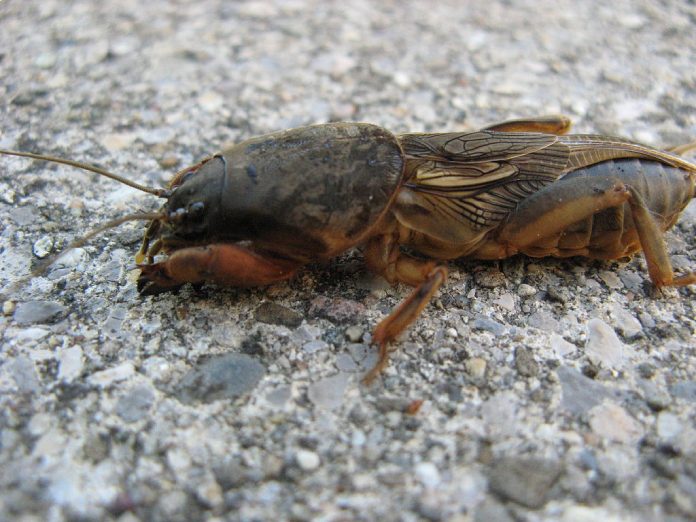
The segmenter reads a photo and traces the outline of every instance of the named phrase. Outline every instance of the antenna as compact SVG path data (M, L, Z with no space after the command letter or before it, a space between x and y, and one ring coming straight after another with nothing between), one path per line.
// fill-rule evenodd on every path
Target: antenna
M33 159L62 164L93 172L109 178L134 188L154 195L161 198L169 198L171 194L171 190L147 187L105 170L88 164L67 159L46 155L27 152L0 149L0 154L31 158Z

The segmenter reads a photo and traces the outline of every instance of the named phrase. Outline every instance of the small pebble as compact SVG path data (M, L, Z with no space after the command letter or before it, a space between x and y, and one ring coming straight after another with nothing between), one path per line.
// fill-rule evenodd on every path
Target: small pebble
M519 374L525 377L531 377L536 376L539 370L539 365L534 358L532 350L523 348L517 348L515 351L515 365Z
M350 373L358 371L359 367L357 363L349 353L344 352L340 353L336 356L335 363L337 369L343 372L348 372Z
M110 152L117 152L130 147L138 137L135 133L107 133L102 136L100 140L101 144Z
M148 414L156 397L150 385L140 384L133 387L120 397L117 403L115 413L127 423L132 423L142 419Z
M49 335L50 331L44 328L36 327L25 327L18 333L17 340L23 343L28 343L37 341L42 339ZM38 352L32 352L35 354Z
M558 332L560 328L559 321L550 312L543 310L538 310L531 314L527 320L527 324L532 327L549 332Z
M56 261L55 265L66 268L71 268L76 267L80 264L88 260L88 255L86 251L82 248L76 248L68 251L61 255L59 259Z
M666 391L662 391L657 385L657 384L651 381L642 381L641 386L643 390L645 401L653 411L661 411L669 407L672 401L671 396Z
M514 519L510 515L504 505L493 497L488 497L477 505L473 520L473 522L514 522Z
M171 169L177 166L180 161L179 157L173 154L169 154L164 156L158 160L159 165L164 169Z
M49 69L53 67L56 63L57 59L56 55L53 53L45 52L38 55L34 60L34 65L42 69Z
M417 480L425 487L429 489L437 488L441 481L439 472L436 466L430 462L421 462L415 466L414 470Z
M0 184L0 200L6 203L11 205L15 203L16 197L16 192L5 184Z
M488 331L495 335L500 336L505 334L507 330L506 326L498 322L488 318L482 315L478 315L475 319L472 325L473 329Z
M641 323L644 328L651 329L655 327L656 323L652 316L649 313L645 312L641 312L639 315L639 319Z
M286 405L292 396L292 388L289 386L280 386L267 393L265 397L267 402L273 406L279 408L281 408Z
M688 381L678 381L673 383L670 387L670 392L673 396L689 401L696 401L696 380L690 380Z
M610 289L619 289L623 286L621 280L618 276L615 271L600 271L599 276Z
M21 226L25 226L36 221L36 216L33 208L28 206L23 207L15 207L11 208L8 212L9 217L17 224Z
M239 353L230 353L225 355L212 357L201 363L187 373L178 384L176 394L183 403L188 404L198 401L208 403L218 400L235 398L254 389L265 373L265 367L256 359L248 355Z
M624 346L612 328L600 319L594 318L589 320L587 327L587 340L585 346L585 352L592 362L614 369L620 368L623 364L623 350Z
M13 314L15 310L16 306L14 302L9 300L7 300L3 302L3 313L5 316L9 316Z
M208 91L201 94L198 98L197 105L202 109L207 112L216 112L225 104L225 99L219 94L213 91Z
M107 387L114 383L125 380L131 377L135 374L135 369L132 362L128 362L120 363L120 365L97 372L92 374L89 379L90 383L102 387Z
M481 358L470 358L465 363L465 367L468 373L472 378L476 380L480 380L484 378L486 372L487 364L485 360Z
M521 297L530 297L536 295L537 289L529 284L523 283L518 286L517 290L517 294Z
M312 354L322 350L326 350L329 346L325 341L319 340L313 340L306 343L302 346L303 351L308 354Z
M16 322L21 325L27 325L41 323L54 323L63 316L66 311L65 307L58 303L47 301L28 301L17 305L13 317Z
M321 334L321 330L317 327L312 325L304 324L296 329L292 334L292 338L299 343L303 343L318 338Z
M640 28L645 25L648 21L645 17L640 14L634 13L625 13L616 21L621 25L631 30L636 30ZM631 110L628 115L627 119L634 117L635 111Z
M549 300L557 303L566 304L569 300L568 290L565 288L561 288L554 286L549 286L547 289L547 293Z
M625 337L630 339L639 335L642 331L642 326L640 321L634 316L620 305L615 303L612 307L611 311L616 327L623 335Z
M504 500L510 500L529 508L537 509L543 506L547 500L547 495L559 477L563 468L561 462L540 458L511 456L502 458L493 463L489 476L489 488Z
M625 409L611 402L605 402L589 410L589 423L592 430L601 437L614 441L626 444L634 444L638 442L643 435L644 431L640 423L633 418Z
M295 458L297 465L302 469L306 471L312 471L316 469L320 466L320 458L315 452L305 449L301 449L296 452Z
M550 342L551 348L559 358L563 358L571 355L577 351L577 348L574 344L567 341L561 336L555 333L551 335Z
M488 270L484 271L475 273L475 281L477 285L486 288L494 288L505 285L507 281L505 274L497 270Z
M353 325L347 328L345 331L346 338L353 343L357 343L361 341L363 337L364 331L361 327Z
M663 411L658 416L656 425L658 437L664 440L671 440L678 436L683 431L683 426L678 417L674 414L669 412Z
M293 328L298 326L302 323L303 315L291 309L273 302L267 301L259 306L255 312L255 317L257 321L263 322L269 324L274 324L287 326Z
M309 400L318 407L327 410L332 410L337 408L342 405L345 391L349 380L349 374L341 372L336 375L322 379L310 385L307 393Z
M84 366L84 357L82 348L79 346L73 346L61 351L59 356L58 377L61 380L68 382L72 381L81 376Z
M561 366L556 371L561 384L562 394L561 406L572 413L579 414L583 414L600 403L603 399L611 396L611 391L601 384L585 376L574 368L567 366Z
M204 505L210 508L214 508L221 505L224 500L222 489L212 476L208 476L196 485L195 493L198 500Z
M637 369L640 376L645 379L650 379L655 375L656 371L655 366L647 362L638 364Z
M515 304L513 295L509 293L505 293L493 302L502 308L509 311L515 311Z
M40 259L47 257L51 252L53 248L54 242L52 236L47 235L43 236L34 243L32 248L34 255Z
M311 300L308 315L311 317L321 317L337 323L345 323L354 321L356 317L363 317L367 309L362 303L348 299L342 298L328 298L324 296L319 296Z
M34 393L40 391L40 381L33 361L29 358L25 356L20 356L6 363L9 371L15 381L20 393Z

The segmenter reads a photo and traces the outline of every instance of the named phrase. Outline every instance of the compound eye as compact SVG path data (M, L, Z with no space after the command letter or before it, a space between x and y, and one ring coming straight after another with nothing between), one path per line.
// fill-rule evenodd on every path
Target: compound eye
M189 205L188 210L189 215L194 218L198 218L202 216L205 210L205 206L203 202L194 202Z

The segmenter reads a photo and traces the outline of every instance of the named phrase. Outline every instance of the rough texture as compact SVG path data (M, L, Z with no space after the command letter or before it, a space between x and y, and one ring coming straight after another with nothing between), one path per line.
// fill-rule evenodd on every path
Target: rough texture
M653 292L641 256L625 262L515 258L498 263L463 261L451 264L451 278L424 315L396 346L389 368L370 389L358 380L376 358L369 346L371 328L409 292L366 273L359 251L302 271L290 283L252 290L206 288L145 298L136 295L133 257L144 227L136 222L102 234L60 260L44 277L27 278L32 267L90 229L125 213L157 208L155 198L90 174L18 158L0 157L0 291L4 297L0 328L0 519L43 520L312 520L658 520L683 521L696 519L696 321L694 288ZM375 2L286 1L216 2L0 1L0 147L39 151L97 163L142 183L161 186L173 172L235 141L289 127L332 120L367 121L396 132L457 130L515 117L562 112L574 118L577 131L617 134L661 146L696 140L696 7L693 2L601 1ZM692 205L666 240L678 270L696 268L696 209Z

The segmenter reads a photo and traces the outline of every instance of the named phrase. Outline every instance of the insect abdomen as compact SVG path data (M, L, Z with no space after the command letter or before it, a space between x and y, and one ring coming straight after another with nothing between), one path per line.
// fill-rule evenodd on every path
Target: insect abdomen
M655 161L635 159L607 160L606 161L574 171L544 189L550 201L564 190L564 182L582 179L586 187L600 191L618 182L636 189L641 195L661 230L668 230L694 195L693 176L684 170ZM615 259L632 253L640 249L639 243L629 204L625 204L599 211L565 229L561 233L544 238L532 245L521 250L525 254L533 256L546 256L567 257L579 255L600 259Z

